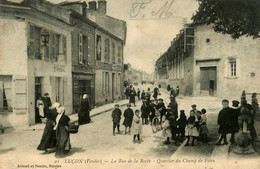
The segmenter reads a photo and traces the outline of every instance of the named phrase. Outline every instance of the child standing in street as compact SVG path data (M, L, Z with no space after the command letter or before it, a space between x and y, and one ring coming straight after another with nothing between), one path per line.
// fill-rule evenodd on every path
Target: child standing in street
M124 112L124 116L125 118L123 124L125 127L125 136L127 133L127 126L129 129L129 133L130 135L132 123L134 114L132 108L131 110L131 106L130 102L127 106L127 108Z
M230 125L229 118L231 110L229 106L229 101L225 99L222 102L223 109L219 112L217 121L219 126L219 131L218 131L221 136L220 137L220 138L216 144L217 146L221 145L222 140L224 140L224 145L228 145L227 139L226 136L228 132L229 128L230 130Z
M185 128L187 124L187 119L185 113L184 109L183 111L182 109L180 112L180 117L177 122L178 126L178 139L181 139L183 142L183 140L185 136ZM180 136L181 134L181 138Z
M166 144L170 144L170 138L172 137L171 128L170 122L171 114L172 113L169 113L165 114L162 118L162 128L163 128L162 132L162 136L167 138L167 140L163 143Z
M115 130L117 126L118 134L120 134L120 122L122 113L120 109L119 108L119 104L117 104L116 103L115 108L112 113L113 128L113 134L115 137Z
M140 136L141 132L142 134L142 125L141 121L140 112L139 110L136 110L135 113L132 124L132 131L134 136L133 138L133 142L136 143L135 138L136 140L136 136L137 137L139 145L140 143L141 145Z
M204 143L207 139L207 136L209 131L208 130L207 125L207 121L206 110L204 109L201 110L202 113L200 121L200 133L201 139Z
M185 131L185 135L186 135L188 139L187 138L187 142L185 146L189 146L190 137L192 137L192 146L194 146L194 144L195 138L199 136L199 134L197 128L195 126L195 115L193 111L190 111L190 117L188 119L188 125L186 127Z

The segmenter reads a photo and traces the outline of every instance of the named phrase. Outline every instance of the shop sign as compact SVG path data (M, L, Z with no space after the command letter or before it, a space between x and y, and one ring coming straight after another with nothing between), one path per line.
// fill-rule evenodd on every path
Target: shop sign
M93 69L89 67L75 65L74 67L73 65L73 71L78 72L91 73L93 73Z

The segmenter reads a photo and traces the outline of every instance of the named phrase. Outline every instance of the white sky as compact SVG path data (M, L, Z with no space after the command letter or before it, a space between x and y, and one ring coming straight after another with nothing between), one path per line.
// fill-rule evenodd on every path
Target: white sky
M133 68L146 71L150 73L154 71L154 64L157 58L168 49L172 40L180 30L182 28L183 18L188 18L187 22L191 22L190 19L192 15L198 9L198 4L196 0L107 0L107 14L113 17L127 21L127 36L126 45L124 49L124 63L130 63L133 67ZM153 10L158 10L168 1L168 5L173 2L171 7L168 11L173 13L174 18L162 19L154 19L146 20L142 19L138 20L134 20L130 19L130 13L132 6L134 2L151 2L141 11L139 17L145 15L145 18L150 17ZM66 0L48 0L54 3L60 3ZM70 1L79 1L77 0L67 0ZM12 0L15 1L22 1L20 0Z

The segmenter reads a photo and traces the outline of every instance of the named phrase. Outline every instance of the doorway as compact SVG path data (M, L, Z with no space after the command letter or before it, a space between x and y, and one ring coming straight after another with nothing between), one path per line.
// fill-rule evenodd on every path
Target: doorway
M37 100L38 100L41 95L42 97L42 77L35 77L35 123L40 123L41 121L40 117L39 116L39 109L37 107Z
M200 93L202 94L211 95L215 95L215 94L217 90L217 67L201 67L200 70Z

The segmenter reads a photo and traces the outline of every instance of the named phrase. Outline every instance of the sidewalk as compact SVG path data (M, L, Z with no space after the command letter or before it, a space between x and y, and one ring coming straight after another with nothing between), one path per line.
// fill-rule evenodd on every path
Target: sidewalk
M102 106L97 107L91 110L90 115L90 117L93 117L109 111L113 110L115 104L120 104L118 105L123 106L129 103L129 100L128 100L124 99L126 100L121 100L115 103L112 103L106 104ZM45 125L44 121L42 124L38 124L30 126L20 127L7 128L5 129L5 133L14 132L38 130L43 130L45 126ZM78 120L78 114L73 114L69 115L71 122L77 122Z

